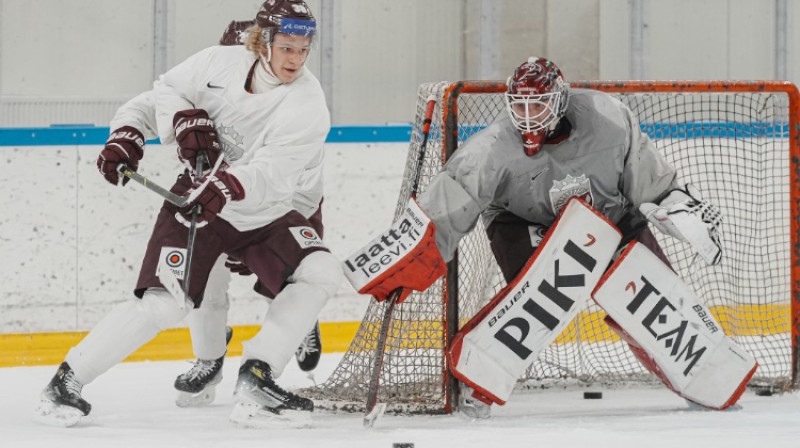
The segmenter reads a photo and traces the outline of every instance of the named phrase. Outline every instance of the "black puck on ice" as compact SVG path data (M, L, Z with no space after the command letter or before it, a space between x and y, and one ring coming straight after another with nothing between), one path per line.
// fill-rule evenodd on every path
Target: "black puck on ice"
M393 443L392 446L394 448L414 448L414 443Z
M590 392L588 391L583 393L583 398L586 399L602 399L602 392Z
M765 389L756 389L755 393L756 393L757 396L771 396L773 395L773 391L771 389L767 388Z

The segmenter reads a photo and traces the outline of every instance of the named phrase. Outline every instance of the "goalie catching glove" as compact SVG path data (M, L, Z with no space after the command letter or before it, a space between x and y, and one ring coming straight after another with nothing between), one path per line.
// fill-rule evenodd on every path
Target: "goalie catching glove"
M414 200L410 199L405 211L390 229L377 237L343 262L343 268L348 280L359 293L371 295L378 301L384 301L389 294L398 289L402 290L396 302L400 303L408 297L412 290L423 291L446 272L446 265L439 252L434 240L435 225Z
M194 206L200 206L199 221L207 223L213 221L229 201L238 201L244 199L245 195L243 188L236 177L222 169L213 174L206 175L187 192L186 197L196 196L193 200L180 209L176 215L176 220L188 226Z
M722 250L718 231L722 221L720 210L708 201L701 198L698 190L691 185L687 184L685 189L674 189L657 205L653 203L645 203L640 205L639 210L661 232L691 244L694 250L710 265L718 265L722 258Z

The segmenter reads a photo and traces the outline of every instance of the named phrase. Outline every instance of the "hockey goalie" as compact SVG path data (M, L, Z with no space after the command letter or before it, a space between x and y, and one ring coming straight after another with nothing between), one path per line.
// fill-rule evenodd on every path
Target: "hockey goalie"
M491 404L505 404L518 377L559 334L591 297L616 251L634 240L661 263L664 282L678 282L648 223L668 236L688 243L709 265L719 264L723 256L720 235L721 214L694 186L678 184L676 171L661 156L628 107L603 92L570 88L555 63L535 56L518 67L507 81L506 112L460 146L416 200L410 200L405 212L392 227L343 262L345 273L356 290L384 301L392 291L401 290L398 302L405 300L411 290L422 291L443 275L445 263L453 258L460 240L482 219L495 258L508 285L458 332L447 353L449 368L462 384L458 409L473 417L488 417ZM720 409L735 403L756 362L729 339L696 297L673 303L675 322L685 322L695 332L678 342L670 331L651 323L641 332L641 316L612 316L616 329L648 368L676 393L707 408ZM609 298L597 294L597 302L610 308L629 297L609 292ZM665 346L681 342L677 352L664 355ZM617 265L615 273L633 272ZM698 356L701 340L707 349ZM716 387L697 393L706 384ZM658 283L663 298L668 291Z

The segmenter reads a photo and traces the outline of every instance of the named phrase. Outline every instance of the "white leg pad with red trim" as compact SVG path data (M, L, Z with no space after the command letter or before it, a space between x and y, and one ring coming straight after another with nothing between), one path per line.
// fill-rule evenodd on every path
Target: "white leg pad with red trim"
M602 215L581 200L574 198L567 205L546 236L536 252L517 277L472 319L461 330L455 337L448 352L449 364L454 376L474 389L473 396L485 402L504 404L512 391L517 379L572 320L589 299L591 292L608 265L621 239L620 231Z
M724 409L736 403L757 368L755 358L729 338L707 308L681 279L653 253L643 245L634 241L629 244L600 282L591 296L605 310L612 321L607 323L630 345L637 358L669 388L685 399L709 408Z

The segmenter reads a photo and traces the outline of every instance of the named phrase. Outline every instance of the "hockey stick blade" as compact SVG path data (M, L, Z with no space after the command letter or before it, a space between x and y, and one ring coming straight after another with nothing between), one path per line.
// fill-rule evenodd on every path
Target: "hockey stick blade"
M126 164L120 164L118 167L118 172L128 178L140 184L146 188L156 193L167 201L179 207L183 207L187 205L190 198L178 195L162 187L154 182L132 170Z
M363 426L367 428L372 428L375 424L385 412L386 408L386 403L377 403L373 409L364 416L363 421Z

